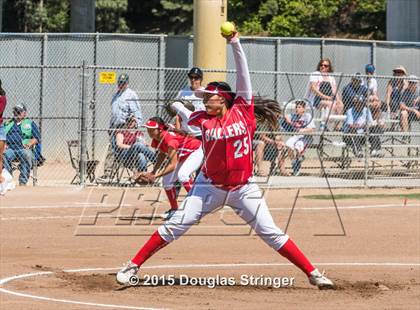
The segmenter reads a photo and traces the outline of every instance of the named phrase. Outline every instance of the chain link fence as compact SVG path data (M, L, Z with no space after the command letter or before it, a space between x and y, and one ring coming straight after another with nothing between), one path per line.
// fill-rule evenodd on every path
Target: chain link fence
M326 108L307 108L314 103L309 103L306 108L316 127L306 135L311 137L300 163L299 176L279 176L275 174L293 174L296 169L296 161L284 146L297 132L281 126L275 130L259 125L256 141L261 141L261 135L265 133L273 138L255 146L256 165L261 175L274 175L269 180L273 186L325 186L325 175L330 177L331 184L337 186L418 186L419 125L414 112L402 112L398 102L398 83L393 82L391 89L396 88L393 94L387 91L390 80L396 77L386 76L397 66L404 65L409 74L420 75L420 45L416 43L304 38L264 38L242 37L242 44L247 55L255 95L276 99L284 108L284 115L292 115L296 105L287 103L295 99L308 98L309 78L320 58L330 58L336 70L345 74L333 74L338 94L333 100L335 107L341 105L341 109L330 114ZM116 90L116 84L102 84L97 80L101 72L127 73L130 77L130 87L137 92L144 120L152 116L164 114L163 104L174 98L180 89L188 84L186 73L193 63L193 42L191 36L140 35L132 34L10 34L2 33L0 37L1 56L0 77L7 92L9 103L4 116L12 118L12 107L20 102L27 106L29 116L39 127L42 139L42 152L47 160L44 164L31 172L33 182L42 185L62 185L83 183L94 184L107 168L104 164L113 153L110 144L110 128L111 100ZM377 123L384 123L381 129L363 128L363 132L342 132L345 121L344 109L352 105L352 92L343 93L356 71L362 71L367 63L376 65L377 97L375 103L367 102ZM125 171L118 166L117 184L139 165L140 159L135 157L127 162ZM230 48L228 48L226 81L233 85L235 80L234 63ZM372 154L372 144L377 148L378 143L374 136L378 136L381 147ZM409 80L404 80L403 89L407 88ZM266 182L263 176L259 180Z
M374 76L378 86L374 93L361 85L371 77L362 75L330 74L328 80L335 86L329 90L317 84L317 88L325 97L305 102L305 112L310 116L311 124L299 123L292 115L297 112L298 100L310 97L310 87L311 73L295 73L264 71L250 71L255 95L276 99L283 108L283 116L279 118L279 127L274 129L260 123L255 137L254 151L257 181L279 187L324 187L327 182L336 187L387 186L419 187L420 183L420 119L414 110L419 111L419 83L416 77ZM160 115L168 119L163 109L165 102L174 99L180 88L188 84L186 76L189 69L145 67L123 67L95 66L84 63L77 66L0 66L1 72L7 74L9 87L5 86L9 102L5 116L11 119L13 103L25 103L28 109L28 116L40 127L42 152L46 160L44 164L31 172L34 181L39 185L51 186L77 184L98 185L97 178L103 174L107 156L117 157L110 138L114 132L109 129L112 98L116 91L116 84L101 84L98 79L101 72L127 73L130 78L129 87L137 93L144 121L153 116ZM114 174L108 185L127 185L129 176L136 170L142 169L144 150L127 154L123 160L117 158L111 169ZM235 74L234 70L226 70L226 80L234 86ZM148 144L150 140L141 128L143 135L135 138ZM349 128L349 115L359 127ZM313 128L302 135L298 130L309 127ZM359 103L362 110L351 112ZM290 125L285 124L285 116L292 120ZM19 83L24 79L29 88Z

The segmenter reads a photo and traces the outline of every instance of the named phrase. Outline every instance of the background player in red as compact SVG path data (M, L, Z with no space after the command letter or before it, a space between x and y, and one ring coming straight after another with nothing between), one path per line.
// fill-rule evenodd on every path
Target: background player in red
M151 182L160 177L163 177L162 183L170 203L171 209L168 214L169 217L178 207L175 183L179 180L188 193L192 189L192 184L191 174L199 169L203 160L203 153L200 140L171 131L170 129L160 117L153 117L147 121L145 126L149 135L152 139L151 146L159 150L156 163L151 173L139 173L138 178L144 178ZM160 171L166 158L169 158L169 163Z
M3 123L3 114L6 107L7 102L6 93L3 89L1 79L0 82L0 195L4 195L8 189L11 181L11 175L5 168L3 172L3 154L5 146L6 140L6 135Z
M308 276L310 283L317 286L321 289L334 287L333 282L321 274L309 261L292 240L277 227L273 220L259 187L252 180L253 162L251 145L256 123L250 78L246 58L239 41L238 34L234 34L227 38L232 47L237 71L236 84L236 96L231 90L228 84L221 82L214 82L209 84L204 91L204 103L207 111L194 112L191 116L189 124L200 127L202 131L202 138L205 157L201 172L188 196L183 202L182 207L175 212L171 218L162 225L158 229L132 259L117 274L117 282L128 285L130 277L136 274L139 268L149 257L168 244L180 237L203 217L224 205L230 206L240 217L244 219L267 244L298 267ZM274 111L255 106L255 114L263 113L265 118L272 116Z

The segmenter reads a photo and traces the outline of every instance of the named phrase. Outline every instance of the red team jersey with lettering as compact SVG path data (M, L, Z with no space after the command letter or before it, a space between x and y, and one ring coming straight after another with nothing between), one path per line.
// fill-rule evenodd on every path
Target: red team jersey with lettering
M210 115L205 111L194 112L190 117L188 124L201 128L204 154L204 163L202 167L202 171L206 177L210 179L214 184L229 189L246 184L253 173L253 161L252 140L256 127L253 99L249 105L241 96L235 98L233 105L222 118Z
M159 149L162 153L168 153L168 148L171 147L177 151L179 161L183 161L187 159L189 155L199 148L201 147L201 141L197 139L190 137L181 135L177 133L169 131L163 131L163 137L161 141L152 139L151 147Z

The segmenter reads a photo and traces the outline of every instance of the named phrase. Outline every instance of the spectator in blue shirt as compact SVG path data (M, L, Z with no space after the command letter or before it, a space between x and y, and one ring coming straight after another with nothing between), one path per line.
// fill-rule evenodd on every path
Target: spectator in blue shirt
M6 141L6 150L4 154L4 167L12 174L11 162L16 159L20 162L20 169L19 184L23 186L27 184L30 174L31 166L32 168L33 147L40 142L40 133L36 124L31 120L27 118L27 110L26 106L22 104L17 104L13 109L14 118L11 120L5 123Z
M352 78L350 83L345 86L342 92L342 99L344 106L344 113L353 106L353 98L356 96L362 96L366 97L368 93L368 89L367 87L362 85L363 81L360 73L356 73Z
M353 100L353 106L347 110L346 115L346 119L343 128L344 133L352 134L350 135L344 135L344 142L351 147L354 154L358 157L363 157L362 148L366 141L364 134L368 126L373 125L373 119L370 110L367 106L367 97L361 96L356 96Z

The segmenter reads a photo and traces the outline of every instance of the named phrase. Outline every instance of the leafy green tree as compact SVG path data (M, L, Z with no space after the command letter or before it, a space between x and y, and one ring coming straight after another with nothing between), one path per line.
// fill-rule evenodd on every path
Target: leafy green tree
M229 19L236 21L239 28L243 33L253 35L288 36L313 36L317 37L322 36L355 37L379 39L384 39L385 35L385 25L386 7L385 0L373 0L369 1L361 0L272 0L250 1L253 9L249 11L245 10L247 17L244 14L243 8L248 6L248 1L234 0L229 0Z
M112 33L116 32L121 33L129 32L129 28L126 21L125 16L128 10L128 0L96 0L96 31L106 33Z
M17 32L64 32L69 30L69 13L70 7L68 1L54 0L17 0L13 1L9 0L4 3L4 31Z
M146 1L128 0L130 9L126 16L127 18L127 22L132 32L141 33L155 33L178 34L191 34L193 27L193 1L189 0L179 0L175 1L163 0L152 0Z
M241 32L249 35L319 37L344 37L374 39L385 39L386 0L232 0L228 0L228 19L234 21ZM150 0L146 1L132 0L96 0L96 32L107 32L163 33L172 34L191 34L193 27L193 0ZM4 0L3 31L16 32L65 32L69 30L71 0Z

